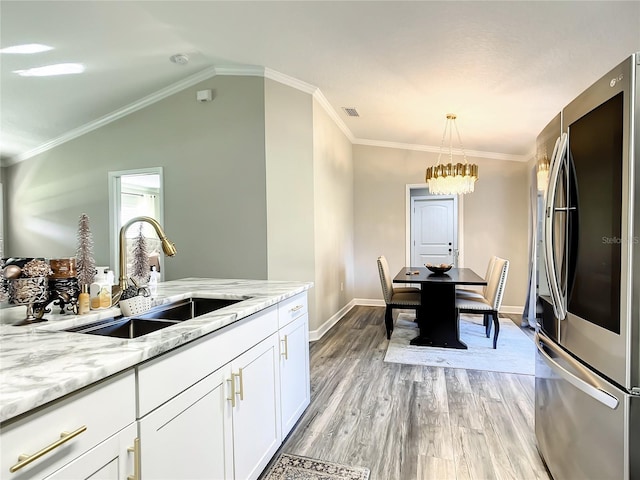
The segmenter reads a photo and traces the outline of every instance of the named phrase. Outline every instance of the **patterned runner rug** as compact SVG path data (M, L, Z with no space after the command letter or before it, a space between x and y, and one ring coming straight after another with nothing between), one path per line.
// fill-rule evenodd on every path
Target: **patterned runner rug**
M361 467L354 467L346 466L311 458L282 453L272 466L263 480L368 480L369 476L369 469Z
M493 328L490 338L486 338L481 316L461 315L459 339L468 346L467 350L450 349L446 348L413 346L409 344L410 340L419 334L418 325L413 320L415 315L400 312L384 359L385 362L491 371L530 375L535 375L535 343L508 318L500 318L500 333L498 338L497 349L493 350Z

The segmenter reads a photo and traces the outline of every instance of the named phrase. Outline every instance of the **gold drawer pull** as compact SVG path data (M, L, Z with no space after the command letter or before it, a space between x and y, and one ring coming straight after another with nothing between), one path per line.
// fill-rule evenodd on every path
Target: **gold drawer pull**
M240 400L244 400L243 381L243 373L242 368L239 368L238 374L232 374L233 377L238 377L239 381L239 390L235 393L239 396Z
M18 457L18 462L9 469L12 474L29 464L50 452L87 430L86 424L85 425L72 432L62 432L60 435L60 439L56 441L32 455L23 454Z
M141 480L140 471L140 441L137 436L134 440L134 447L128 447L126 451L131 452L134 454L134 471L133 475L126 476L128 480Z
M283 339L280 341L284 343L284 349L282 353L281 351L281 356L284 356L286 361L287 359L288 361L288 337L286 334Z
M303 308L304 305L300 304L301 305L297 305L297 306L290 309L290 312L295 312Z
M228 399L226 400L230 400L232 408L235 408L236 404L235 394L235 380L233 377L233 373L231 378L226 381L230 383L231 396L226 398Z

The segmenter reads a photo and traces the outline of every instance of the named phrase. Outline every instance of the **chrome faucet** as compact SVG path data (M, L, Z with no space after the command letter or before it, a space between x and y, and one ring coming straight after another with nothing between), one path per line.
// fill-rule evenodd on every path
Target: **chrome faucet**
M127 230L133 223L140 222L146 222L153 226L161 242L163 251L168 256L174 256L177 252L175 245L169 241L159 223L153 218L146 216L140 216L132 218L121 227L119 237L119 285L122 291L126 289L128 285L127 279L126 242L125 234Z

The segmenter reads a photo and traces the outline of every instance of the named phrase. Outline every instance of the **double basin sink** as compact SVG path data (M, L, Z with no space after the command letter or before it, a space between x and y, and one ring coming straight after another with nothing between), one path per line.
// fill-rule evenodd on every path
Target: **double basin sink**
M126 317L122 316L104 319L88 325L84 325L65 330L65 331L129 339L133 339L176 324L211 312L245 300L231 299L220 299L193 297L158 306L146 312L132 317Z

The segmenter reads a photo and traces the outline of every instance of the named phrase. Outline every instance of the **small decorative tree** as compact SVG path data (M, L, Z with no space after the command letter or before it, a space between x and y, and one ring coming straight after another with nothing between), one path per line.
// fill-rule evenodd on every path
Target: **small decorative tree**
M84 213L79 217L78 232L78 241L76 255L76 260L77 278L80 285L84 284L88 285L92 283L94 279L96 270L96 266L93 254L93 242L92 235L89 224L89 217Z
M132 270L131 275L139 285L146 285L148 282L150 274L150 269L148 253L146 239L143 233L143 226L141 222L138 235L134 240L132 255L133 256L132 263Z

